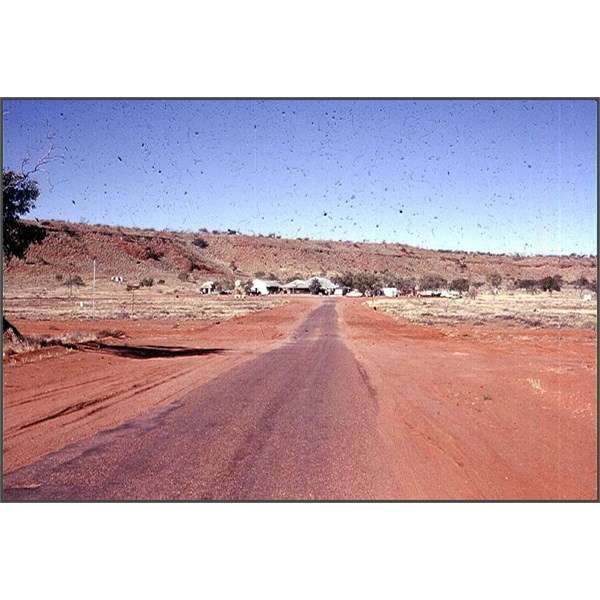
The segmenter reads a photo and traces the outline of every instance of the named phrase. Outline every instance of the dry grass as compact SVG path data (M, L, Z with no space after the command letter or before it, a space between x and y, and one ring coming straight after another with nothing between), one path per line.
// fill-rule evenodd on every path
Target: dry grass
M452 325L462 323L476 325L490 322L509 326L540 328L559 328L564 327L597 329L597 311L595 303L583 303L579 291L564 291L559 293L549 294L506 293L497 295L483 294L474 299L466 298L451 299L439 298L420 298L406 297L394 299L379 299L368 302L369 305L388 312L399 318L403 318L416 323L431 325Z
M57 336L49 336L37 335L23 336L21 340L11 339L7 339L3 345L3 356L12 356L35 351L54 346L58 346L67 347L75 344L99 340L109 338L122 338L125 334L122 330L114 329L109 330L104 329L93 333L87 333L73 332Z
M81 319L171 319L182 320L191 319L212 322L222 321L254 311L275 307L286 301L276 297L238 299L232 296L203 296L189 289L179 290L167 287L159 288L146 288L127 292L122 286L116 289L110 287L97 291L94 304L91 289L82 288L71 297L62 289L29 289L25 288L5 290L4 307L6 318L18 320L53 321Z

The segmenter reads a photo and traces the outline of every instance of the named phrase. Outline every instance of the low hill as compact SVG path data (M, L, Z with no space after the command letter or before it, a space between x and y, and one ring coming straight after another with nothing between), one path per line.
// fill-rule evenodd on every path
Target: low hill
M4 269L4 283L8 288L14 283L21 285L42 285L78 274L86 283L92 278L92 260L96 257L96 276L99 281L120 275L127 281L137 283L145 277L181 285L184 281L194 283L209 279L221 281L226 287L232 285L234 280L262 276L283 281L315 275L334 277L346 272L368 272L380 276L383 284L393 283L397 278L419 278L426 275L439 275L448 279L465 278L475 283L485 281L487 275L498 272L504 280L537 279L550 275L560 275L567 284L585 276L590 281L596 281L596 258L583 256L526 256L422 249L402 244L357 243L240 235L235 233L192 233L43 221L36 224L45 228L47 235L42 244L31 247L25 260L12 260Z

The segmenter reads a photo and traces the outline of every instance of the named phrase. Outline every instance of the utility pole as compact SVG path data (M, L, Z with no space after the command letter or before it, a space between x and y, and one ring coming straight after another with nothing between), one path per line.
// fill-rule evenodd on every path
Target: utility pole
M93 263L93 293L92 306L93 318L95 318L95 295L96 275L96 259L94 256Z

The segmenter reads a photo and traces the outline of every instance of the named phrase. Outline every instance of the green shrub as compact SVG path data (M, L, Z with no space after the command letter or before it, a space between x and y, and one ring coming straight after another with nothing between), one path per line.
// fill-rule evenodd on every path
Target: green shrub
M561 291L562 283L562 278L559 274L554 276L547 276L541 279L539 283L542 290L550 292L555 291Z
M465 278L458 278L453 280L450 284L450 289L461 292L468 292L470 285L469 280Z
M421 277L420 284L421 289L430 290L437 290L448 287L447 281L443 276L432 274Z
M412 278L407 278L399 277L396 282L396 286L398 290L401 294L407 294L415 292L416 281Z
M494 288L499 288L502 282L502 276L497 272L496 272L489 274L486 278L486 280L491 287Z
M318 294L322 291L322 287L318 280L315 278L313 279L312 279L309 285L309 289L311 294Z
M539 288L539 281L532 279L520 279L515 282L516 287L520 289L524 289L528 291L533 291Z

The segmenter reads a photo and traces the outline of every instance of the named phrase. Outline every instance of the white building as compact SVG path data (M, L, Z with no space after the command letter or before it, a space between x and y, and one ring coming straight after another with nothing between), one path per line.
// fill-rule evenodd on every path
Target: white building
M199 291L203 294L211 294L215 292L216 290L216 285L214 281L206 281L200 286Z
M257 293L261 295L267 295L280 292L283 286L279 282L272 280L254 279L252 282L251 293Z
M313 281L315 280L319 283L321 291L320 293L327 295L343 295L343 288L337 285L327 278L323 277L312 277L306 280L302 280L298 279L282 286L284 291L287 293L303 293L307 294L310 293L310 288Z
M296 279L282 286L285 293L292 294L304 293L306 294L310 293L310 282L306 280Z
M396 287L383 287L385 288L381 288L381 291L384 296L389 297L397 297L398 293L398 291Z

